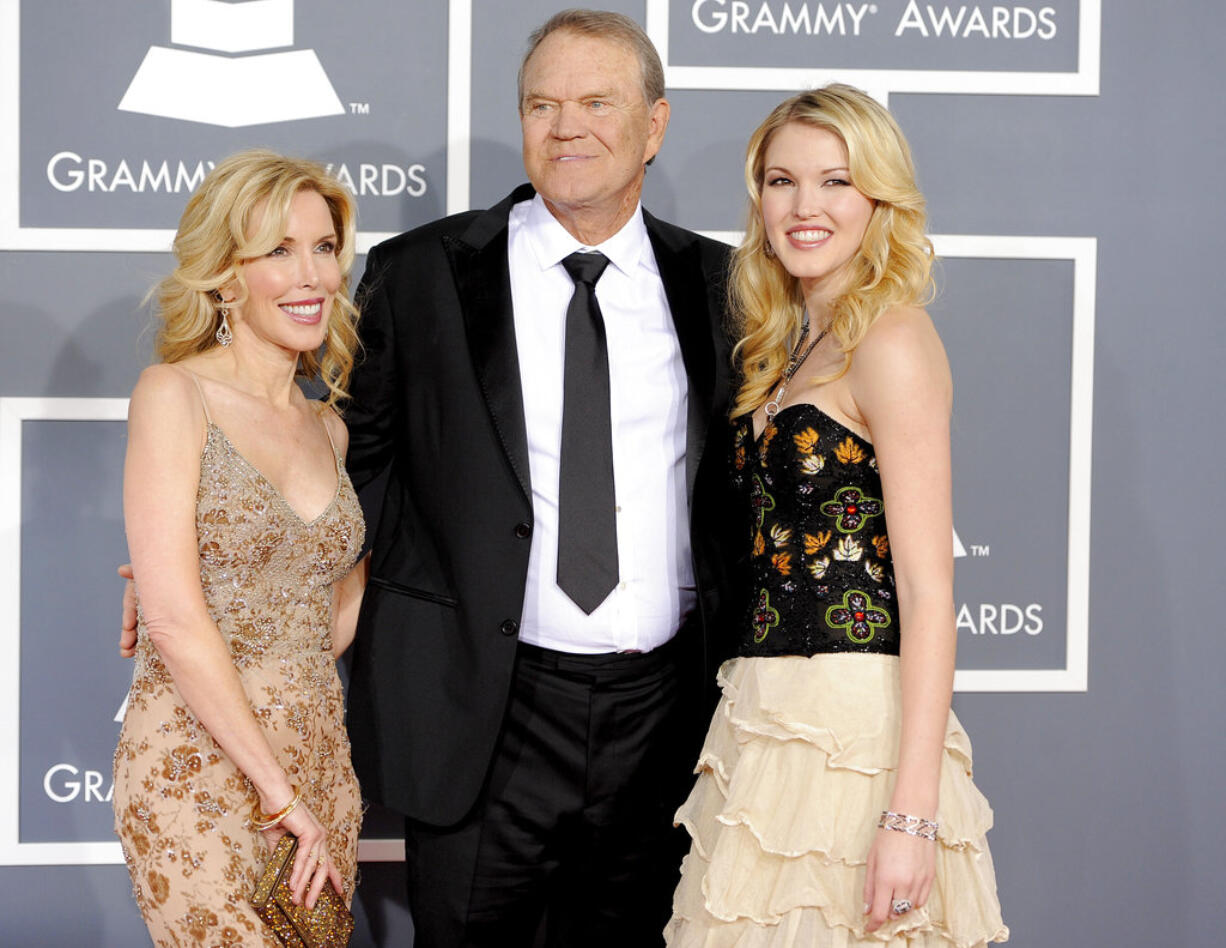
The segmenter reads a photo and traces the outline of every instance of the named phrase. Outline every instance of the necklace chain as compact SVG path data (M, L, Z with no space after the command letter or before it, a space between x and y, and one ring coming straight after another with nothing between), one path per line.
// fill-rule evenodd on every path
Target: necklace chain
M784 371L778 388L774 396L764 407L766 417L769 422L779 411L789 383L794 375L810 354L828 333L829 327L824 328L801 353L801 348L804 344L809 333L809 317L806 309L800 335L790 354L788 363Z

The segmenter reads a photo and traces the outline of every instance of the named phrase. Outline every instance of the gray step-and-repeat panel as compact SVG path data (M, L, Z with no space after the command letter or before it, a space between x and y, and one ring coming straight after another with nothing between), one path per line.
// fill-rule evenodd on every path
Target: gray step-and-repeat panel
M742 151L749 132L785 94L836 79L859 85L892 108L911 140L930 209L941 293L932 307L955 373L954 483L959 653L955 704L976 743L977 779L997 809L993 845L1006 920L1018 946L1208 944L1224 831L1209 811L1223 784L1220 673L1215 539L1226 525L1214 495L1222 346L1213 210L1221 210L1222 70L1208 37L1222 35L1226 13L1207 3L1160 11L1140 0L965 3L744 0L621 0L607 4L643 22L664 59L674 117L663 150L649 173L644 202L659 216L735 243L743 223ZM120 504L126 394L151 350L143 293L171 263L165 249L186 199L215 160L241 147L266 146L324 161L358 196L361 247L441 215L495 202L522 179L513 78L528 32L562 4L545 0L348 0L0 0L0 321L0 648L0 945L144 944L112 825L110 763L131 669L115 652L120 587L112 569L126 558ZM411 943L411 923L401 902L403 850L392 814L371 811L363 842L356 945Z

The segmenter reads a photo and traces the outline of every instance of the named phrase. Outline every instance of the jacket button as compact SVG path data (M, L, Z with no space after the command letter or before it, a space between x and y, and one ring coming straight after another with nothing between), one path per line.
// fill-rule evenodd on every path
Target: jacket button
M505 619L500 626L500 631L507 636L512 636L516 634L518 630L518 621L511 619Z
M532 526L528 521L517 523L514 529L514 535L518 538L523 539L530 538L532 531Z

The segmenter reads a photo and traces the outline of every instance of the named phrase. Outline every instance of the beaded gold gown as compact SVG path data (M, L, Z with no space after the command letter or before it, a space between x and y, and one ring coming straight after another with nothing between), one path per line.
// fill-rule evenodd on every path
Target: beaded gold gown
M201 464L196 516L201 581L208 608L226 641L253 710L289 780L302 789L304 801L329 832L329 851L344 881L346 903L352 899L362 805L343 719L343 699L330 638L332 585L352 567L364 537L363 517L340 457L336 455L337 490L328 507L311 522L304 521L210 419ZM140 614L133 683L114 761L114 806L116 827L142 914L157 945L279 946L250 906L250 899L270 850L249 821L257 797L252 786L189 710L152 643Z

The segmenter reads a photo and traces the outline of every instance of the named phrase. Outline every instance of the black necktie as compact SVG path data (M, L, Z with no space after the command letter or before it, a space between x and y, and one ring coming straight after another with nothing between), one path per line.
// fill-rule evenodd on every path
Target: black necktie
M604 323L594 289L609 260L598 252L575 252L561 262L576 284L566 317L563 420L561 433L557 584L588 615L603 602L618 582L618 565L608 356Z

